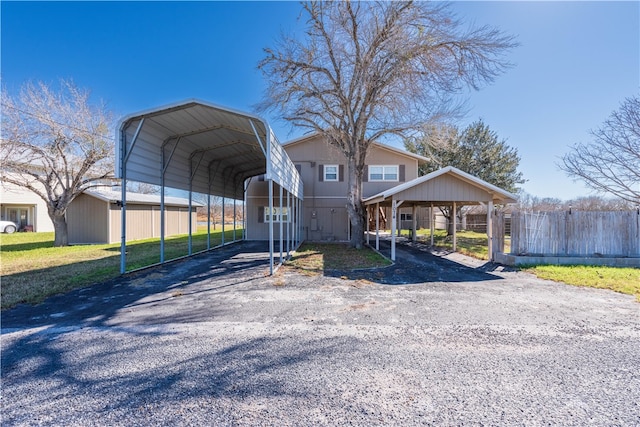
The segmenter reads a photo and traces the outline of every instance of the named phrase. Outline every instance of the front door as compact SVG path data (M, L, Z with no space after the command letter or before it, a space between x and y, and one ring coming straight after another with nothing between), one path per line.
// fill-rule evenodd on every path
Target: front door
M13 222L17 225L19 230L23 229L28 223L28 210L25 208L11 208L7 209L8 219Z

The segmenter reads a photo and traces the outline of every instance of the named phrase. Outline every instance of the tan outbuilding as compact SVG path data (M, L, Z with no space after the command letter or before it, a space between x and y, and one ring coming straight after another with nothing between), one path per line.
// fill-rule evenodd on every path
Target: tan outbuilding
M108 190L89 190L78 196L70 205L67 211L68 235L70 244L102 244L119 242L121 238L121 193ZM147 194L127 193L128 206L127 211L126 231L127 241L160 237L160 196ZM188 234L189 230L189 200L176 197L165 197L165 236ZM196 223L196 208L204 205L192 201L191 212L191 222Z

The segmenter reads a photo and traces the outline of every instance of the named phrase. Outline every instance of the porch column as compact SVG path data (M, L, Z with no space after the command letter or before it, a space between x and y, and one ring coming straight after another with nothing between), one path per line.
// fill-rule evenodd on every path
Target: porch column
M432 248L434 245L434 237L435 221L435 217L433 207L433 203L431 203L430 206L430 244Z
M379 250L379 214L380 210L379 203L376 203L376 250Z
M370 243L370 235L369 237L370 231L370 206L367 205L366 208L366 242L368 246Z
M395 262L396 256L396 231L397 211L397 207L395 198L392 198L392 210L391 227L392 225L391 234L391 260Z
M487 229L488 245L488 249L489 261L493 261L494 257L493 248L494 244L493 239L493 219L492 221L493 215L492 216L494 204L492 200L487 203Z

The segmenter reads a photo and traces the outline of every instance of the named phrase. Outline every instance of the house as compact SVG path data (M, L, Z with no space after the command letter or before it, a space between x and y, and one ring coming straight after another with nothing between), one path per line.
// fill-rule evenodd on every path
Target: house
M6 182L2 182L0 186L0 218L3 220L10 220L17 224L20 231L26 230L42 232L53 232L54 228L53 224L48 214L46 203L37 195L33 192Z
M304 185L303 224L303 239L313 241L342 241L349 240L351 231L346 207L348 190L346 173L347 163L345 156L335 147L325 142L319 134L313 134L284 143L283 147L300 174ZM368 197L418 177L418 163L429 161L425 157L398 149L375 141L371 146L367 155L363 183L363 198ZM269 217L267 184L262 177L253 177L247 190L247 238L253 240L265 240L269 238L267 225ZM403 228L408 228L412 220L412 209L400 209L400 218ZM274 208L274 219L279 220L281 213L283 221L289 221L285 202L281 211L277 201ZM424 227L430 227L428 209L424 209L419 212L420 217L419 224ZM380 217L384 220L390 217L390 208L381 208Z
M67 211L67 217L69 244L75 244L116 243L121 241L121 192L100 189L85 191L71 203ZM133 193L127 193L126 234L128 241L160 237L161 222L160 213L160 196L156 195ZM189 203L187 199L175 197L165 197L165 236L189 234ZM196 209L204 205L192 202L191 211L192 226L195 230L197 222Z

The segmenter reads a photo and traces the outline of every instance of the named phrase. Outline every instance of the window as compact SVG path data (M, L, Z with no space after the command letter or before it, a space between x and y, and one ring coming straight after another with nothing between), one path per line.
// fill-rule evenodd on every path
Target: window
M282 210L282 222L289 222L288 213L288 208L286 207L278 208L280 207L273 207L273 222L280 222L280 215ZM269 206L263 208L264 212L264 222L266 223L270 221Z
M339 169L338 165L324 165L324 181L339 181Z
M412 214L408 213L401 213L400 216L401 221L410 221L414 218L412 218Z
M398 181L399 176L398 169L399 169L397 165L390 166L368 166L369 174L368 181Z

